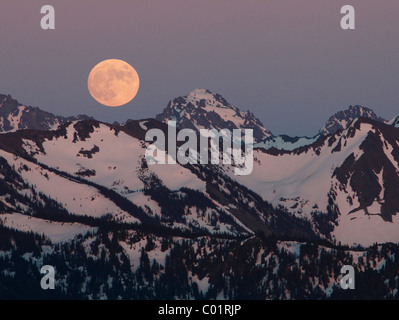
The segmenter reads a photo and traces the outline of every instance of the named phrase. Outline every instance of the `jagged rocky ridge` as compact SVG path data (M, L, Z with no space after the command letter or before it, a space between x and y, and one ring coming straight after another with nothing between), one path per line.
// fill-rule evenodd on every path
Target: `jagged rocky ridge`
M26 106L19 103L9 95L0 95L0 133L11 132L22 129L32 129L45 130L56 129L59 125L70 121L90 119L90 117L83 115L67 117L57 116L51 113L42 110L37 107Z
M161 114L158 114L155 119L165 123L171 120L176 121L177 128L181 129L185 128L189 128L197 131L201 129L226 129L230 130L242 128L249 129L253 129L254 140L260 142L273 134L263 126L262 122L249 111L245 112L227 102L220 94L213 93L205 89L197 89L184 96L171 100Z
M367 118L381 122L385 122L386 120L376 115L372 109L363 106L357 105L351 106L350 105L348 109L338 112L331 116L323 127L320 129L319 133L325 135L333 134L339 130L346 129L349 124L355 119L360 117Z

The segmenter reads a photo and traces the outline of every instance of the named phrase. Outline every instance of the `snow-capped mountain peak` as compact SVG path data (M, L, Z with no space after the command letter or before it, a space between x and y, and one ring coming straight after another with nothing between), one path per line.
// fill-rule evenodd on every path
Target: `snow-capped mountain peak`
M163 122L174 120L177 122L177 127L181 129L185 128L189 128L197 131L201 129L227 129L231 130L240 128L245 129L253 129L254 139L257 141L261 141L273 134L270 131L264 128L262 122L258 119L249 111L245 112L227 102L220 94L214 93L206 89L195 89L185 96L179 97L171 100L161 114L157 115L156 119Z
M319 133L324 135L328 135L333 134L339 130L346 129L349 124L355 119L360 117L367 118L381 122L385 122L385 120L377 115L372 109L363 106L357 105L351 105L345 110L337 112L330 117L324 126L320 129Z

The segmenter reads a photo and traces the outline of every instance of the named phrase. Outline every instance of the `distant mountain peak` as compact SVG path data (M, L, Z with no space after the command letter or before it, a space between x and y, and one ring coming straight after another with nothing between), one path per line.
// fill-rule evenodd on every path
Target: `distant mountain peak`
M21 104L16 100L11 97L11 95L6 95L0 94L0 133L12 132L23 129L30 129L45 130L56 129L61 124L71 121L88 119L92 118L86 115L82 115L67 117L57 116L51 113L44 111L37 107L27 106Z
M170 101L162 113L156 116L156 120L163 122L174 120L177 122L177 127L181 129L185 128L189 128L197 131L201 129L227 129L231 130L240 128L243 129L253 129L253 132L255 141L261 141L273 134L270 131L265 129L261 121L248 111L245 112L232 105L218 93L214 93L207 89L196 89L184 96L178 97Z
M370 108L359 105L351 105L345 110L337 112L330 117L326 123L325 126L320 129L319 133L325 135L333 134L339 130L346 129L349 124L355 119L361 117L367 118L381 122L386 122L386 120L376 115L376 113Z

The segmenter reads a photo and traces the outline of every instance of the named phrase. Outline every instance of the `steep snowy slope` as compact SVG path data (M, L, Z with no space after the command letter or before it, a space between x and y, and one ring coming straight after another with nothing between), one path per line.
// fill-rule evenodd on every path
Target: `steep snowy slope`
M317 226L322 218L324 224L329 221L327 228L337 240L343 243L369 245L375 242L399 242L399 199L396 194L399 189L399 132L396 128L364 118L353 121L349 128L330 137L322 139L310 146L297 149L292 152L258 150L254 151L255 161L253 173L248 176L239 176L235 177L239 182L260 193L264 199L276 206L283 205L294 215L313 222ZM229 174L233 176L229 169Z

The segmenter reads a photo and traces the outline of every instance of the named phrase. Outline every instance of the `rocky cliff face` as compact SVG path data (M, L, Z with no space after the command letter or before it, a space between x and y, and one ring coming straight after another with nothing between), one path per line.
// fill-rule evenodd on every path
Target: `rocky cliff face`
M184 96L176 98L169 102L167 106L162 113L157 115L156 119L162 122L166 122L172 120L176 120L178 129L189 128L194 130L207 129L228 129L230 130L243 128L248 129L253 129L254 140L260 142L273 134L263 126L262 122L258 119L249 111L245 112L227 102L220 94L213 93L205 89L197 89Z
M36 107L26 106L19 103L9 95L0 95L0 133L11 132L22 129L32 129L45 130L56 129L61 124L71 121L87 119L90 119L90 117L83 115L67 117L57 116L51 113L42 110Z
M357 118L362 117L367 118L381 122L386 122L383 118L377 116L373 110L369 108L358 105L354 105L356 106L351 106L347 109L336 113L330 117L324 126L320 129L319 133L325 135L333 134L339 130L346 129L351 122Z

